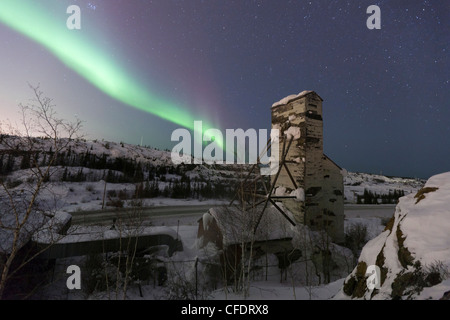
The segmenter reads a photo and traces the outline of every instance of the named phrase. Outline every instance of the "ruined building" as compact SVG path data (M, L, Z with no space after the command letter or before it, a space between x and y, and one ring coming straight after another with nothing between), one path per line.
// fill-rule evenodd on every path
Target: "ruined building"
M272 106L272 129L280 129L279 150L279 170L271 178L270 197L267 193L256 206L251 200L244 210L242 204L212 208L198 220L199 226L197 235L201 247L213 242L216 247L224 251L227 261L233 261L232 265L237 265L243 247L253 247L253 254L270 253L279 255L288 252L292 252L297 245L291 242L295 237L295 232L291 225L306 224L313 230L326 230L332 241L336 243L344 243L344 193L342 169L323 153L323 141L322 98L314 91L305 91L299 94L286 97ZM279 201L287 211L280 209ZM243 188L248 182L247 180L242 183ZM303 252L304 255L316 253Z
M342 169L323 153L323 130L322 107L323 100L315 91L304 91L299 94L287 97L274 104L271 109L272 119L272 129L280 129L280 159L282 159L283 145L286 139L293 139L286 157L286 164L290 172L282 167L276 182L276 188L284 193L301 188L304 192L304 201L297 201L293 199L286 199L282 200L284 206L292 212L297 223L305 224L316 230L325 229L331 237L333 242L340 243L344 242L344 195ZM288 173L290 173L297 186L293 186L292 180Z

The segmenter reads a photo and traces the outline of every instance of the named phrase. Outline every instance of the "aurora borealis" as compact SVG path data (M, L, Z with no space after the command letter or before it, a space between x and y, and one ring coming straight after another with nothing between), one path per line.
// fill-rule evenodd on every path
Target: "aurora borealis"
M446 1L433 0L389 1L217 0L206 1L194 0L1 0L0 5L0 105L1 119L17 120L16 106L32 98L27 83L40 84L45 94L53 98L60 114L66 118L75 114L85 122L84 128L89 138L139 143L164 148L172 148L171 133L179 127L193 129L194 120L203 120L205 130L209 127L221 129L270 129L270 105L284 97L305 90L315 90L324 100L324 150L327 155L348 170L394 175L423 177L449 170L450 146L450 115L449 60L450 8ZM367 7L374 4L380 6L382 18L381 30L366 29ZM81 8L81 30L68 30L66 8L75 4Z
M193 130L194 118L186 107L172 103L155 95L134 79L114 61L108 58L108 56L91 41L83 38L82 33L68 31L61 27L61 22L49 15L34 1L24 1L4 0L0 12L0 21L44 46L67 66L109 96L124 104L155 115L161 118Z

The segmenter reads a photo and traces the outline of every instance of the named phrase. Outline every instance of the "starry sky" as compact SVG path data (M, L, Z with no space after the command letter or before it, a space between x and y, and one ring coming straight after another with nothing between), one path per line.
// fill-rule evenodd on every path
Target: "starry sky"
M26 103L33 96L27 84L39 85L48 97L53 97L59 116L70 119L75 115L85 121L83 130L87 138L148 145L160 148L172 149L176 143L171 141L171 134L176 128L193 126L193 120L202 120L210 126L221 130L243 128L270 129L270 106L281 98L307 90L314 90L323 98L324 138L324 152L346 170L390 175L427 178L432 175L450 170L450 93L449 78L450 2L440 0L353 1L297 0L107 0L1 0L0 8L0 120L18 121L18 103ZM77 4L81 10L81 30L68 30L66 8ZM365 11L372 4L381 8L381 30L370 30L365 26L369 15Z

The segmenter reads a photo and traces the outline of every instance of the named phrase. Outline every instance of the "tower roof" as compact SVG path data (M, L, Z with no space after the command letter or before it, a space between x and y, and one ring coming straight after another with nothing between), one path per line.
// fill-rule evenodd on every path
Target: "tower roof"
M313 93L316 95L323 101L323 99L314 91L310 91L306 90L296 94L290 95L273 104L272 107L273 108L278 106L285 105L294 100L300 99L301 98L312 93Z

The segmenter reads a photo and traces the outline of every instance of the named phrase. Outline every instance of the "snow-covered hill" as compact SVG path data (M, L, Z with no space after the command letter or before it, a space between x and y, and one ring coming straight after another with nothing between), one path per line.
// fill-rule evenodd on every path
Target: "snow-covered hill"
M335 298L384 299L440 299L450 288L450 172L431 177L420 191L401 198L393 217L381 234L367 243L362 251L357 265L351 274L346 278L342 290ZM370 269L377 270L376 266L380 269L373 275ZM374 290L370 290L368 284L374 286Z
M61 181L68 183L75 182L97 182L106 180L110 183L135 183L141 181L151 181L158 180L161 191L172 182L187 178L191 181L210 182L212 186L222 183L232 188L236 183L237 179L244 177L248 171L249 166L235 165L200 165L190 164L177 167L172 162L170 151L122 143L102 141L71 140L64 151L53 165L60 170L55 170L49 180L56 182ZM369 203L368 197L364 197L365 192L369 193L371 203L396 203L400 196L417 192L426 181L420 179L391 177L372 174L348 172L343 169L344 179L345 203ZM24 159L25 155L9 152L12 148L0 142L0 175L7 175L12 183L27 179L27 173L22 170L28 167ZM39 150L38 163L45 166L54 148L50 139L37 139L33 139L32 155Z
M168 165L171 161L170 152L166 151L162 151L154 148L150 148L122 143L95 140L89 141L82 139L74 139L69 141L64 151L76 154L82 154L89 153L100 157L104 155L111 158L132 158L139 162L145 162L150 161L155 165ZM29 149L36 151L51 152L54 147L54 140L48 139L34 138L32 140L33 146L29 148L29 142L26 143L26 146L20 149ZM3 150L11 149L11 145L21 145L22 139L5 138L3 139L8 139L8 144L0 143L0 151ZM67 142L65 139L61 139L61 144L65 144Z
M61 138L61 144L67 144L54 165L58 166L79 167L84 166L91 169L105 169L105 164L117 163L117 167L124 166L124 162L118 162L118 159L131 162L133 164L139 164L144 172L149 167L157 168L158 167L173 168L177 166L172 163L171 152L168 150L161 150L150 147L141 146L122 143L95 140L91 141L87 141L83 139L77 139L68 141ZM1 166L3 169L3 175L7 166L10 166L8 173L20 169L24 166L23 157L23 152L17 152L17 150L23 150L28 154L28 158L32 158L35 154L39 153L38 163L42 166L46 165L49 157L43 155L51 155L54 151L53 140L47 139L33 138L32 146L26 145L22 145L22 139L11 137L3 137L4 140L9 139L7 144L0 142L0 174L2 174ZM188 175L194 179L196 178L215 181L228 178L233 178L238 173L243 171L243 165L205 165L183 164L179 166L186 167L185 171L189 171Z
M55 146L50 139L34 138L30 141L4 135L0 141L0 174L9 189L16 190L29 189L36 178L34 167L36 162L42 169L51 165L47 180L51 184L45 188L53 191L49 199L56 195L59 200L55 204L58 209L68 211L100 209L104 207L117 207L126 206L137 198L142 200L142 205L154 205L170 199L182 200L194 203L207 200L228 199L234 195L237 182L248 174L249 166L241 165L173 164L170 151L115 142L75 140L61 140L62 144L68 144L54 159ZM39 195L43 201L46 194Z
M348 203L358 203L358 196L360 196L361 203L365 203L363 197L365 191L379 196L384 195L394 195L394 193L404 195L417 192L424 185L425 180L421 179L396 177L391 177L375 174L346 172L344 179L344 187L345 201ZM378 201L378 203L382 201L381 196Z

